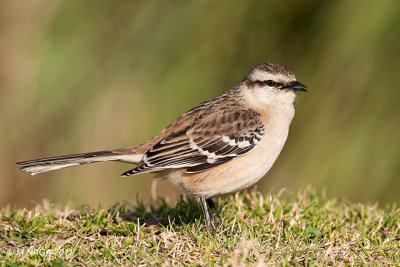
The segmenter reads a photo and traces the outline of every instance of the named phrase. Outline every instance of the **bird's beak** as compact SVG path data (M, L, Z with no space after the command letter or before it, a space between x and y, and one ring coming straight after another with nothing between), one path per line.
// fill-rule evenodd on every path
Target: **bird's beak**
M297 81L294 81L280 88L283 89L288 89L296 91L300 91L307 92L306 87L307 89L307 86Z

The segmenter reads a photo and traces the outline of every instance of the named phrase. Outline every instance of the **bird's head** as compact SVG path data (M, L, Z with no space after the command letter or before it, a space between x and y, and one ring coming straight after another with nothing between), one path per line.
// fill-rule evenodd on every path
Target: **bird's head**
M245 77L242 83L246 85L253 97L257 102L272 103L286 102L293 103L297 92L300 91L307 92L305 85L297 81L295 75L285 67L279 64L271 63L261 63L252 68Z
M247 85L251 87L263 87L268 90L269 89L280 91L302 91L307 92L305 85L297 81L295 75L289 70L285 67L279 64L271 63L262 63L257 65L249 71L244 80Z

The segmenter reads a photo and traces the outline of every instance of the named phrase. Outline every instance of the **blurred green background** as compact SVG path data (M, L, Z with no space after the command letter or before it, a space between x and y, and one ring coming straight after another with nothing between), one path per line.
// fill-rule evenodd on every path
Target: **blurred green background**
M220 94L237 84L251 67L258 63L268 61L280 63L292 70L300 81L309 86L309 92L300 95L287 143L275 165L257 187L263 191L285 187L294 190L309 184L318 188L326 187L328 196L343 197L357 201L400 202L400 124L400 1L222 1L88 1L0 0L0 171L0 205L29 206L45 198L62 203L105 205L124 200L134 203L137 197L149 202L155 194L173 202L180 192L165 181L154 184L150 174L120 179L120 174L132 167L122 163L94 164L33 176L18 171L13 162L41 157L124 147L142 142L156 134L183 112L205 100Z

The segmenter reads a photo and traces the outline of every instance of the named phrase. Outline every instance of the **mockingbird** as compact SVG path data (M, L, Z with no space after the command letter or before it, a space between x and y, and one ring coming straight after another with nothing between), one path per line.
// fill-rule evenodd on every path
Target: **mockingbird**
M216 226L223 224L211 198L241 190L253 185L268 172L282 149L287 138L289 127L295 112L293 104L298 91L306 91L306 86L296 80L295 75L282 65L271 63L262 63L251 69L242 81L236 86L221 95L200 104L182 115L153 138L142 144L133 147L95 152L76 154L18 162L21 171L35 174L83 164L106 161L118 161L136 164L136 167L122 174L123 177L142 173L153 172L156 176L167 179L186 193L199 198L202 207L207 229L213 236L214 230L210 215L210 210Z

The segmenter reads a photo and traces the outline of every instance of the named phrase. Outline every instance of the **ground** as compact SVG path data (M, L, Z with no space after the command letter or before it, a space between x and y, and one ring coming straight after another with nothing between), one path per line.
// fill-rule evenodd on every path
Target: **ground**
M192 266L213 265L223 265L240 266L245 264L258 266L271 265L327 265L331 266L360 264L377 265L400 265L400 209L393 205L382 208L375 204L352 203L346 200L334 199L327 199L324 193L319 193L308 188L297 193L292 193L285 190L264 195L253 189L233 196L218 199L216 203L226 228L219 228L215 237L210 236L205 230L200 205L193 199L183 198L173 206L163 202L151 205L140 204L133 206L127 203L117 204L109 208L93 208L83 207L76 209L55 205L46 201L32 209L19 209L3 208L0 213L0 264L5 265L23 264L34 265L46 264L55 265L188 265Z

